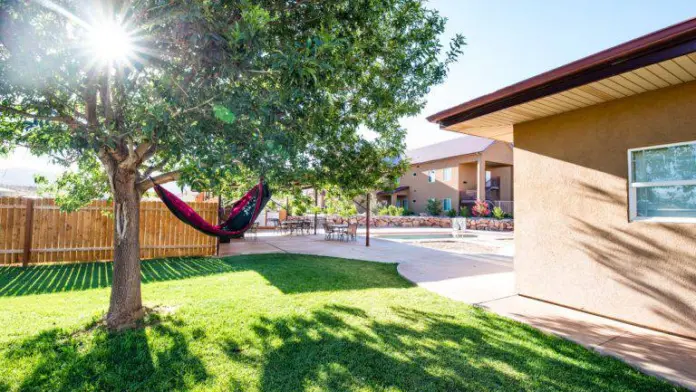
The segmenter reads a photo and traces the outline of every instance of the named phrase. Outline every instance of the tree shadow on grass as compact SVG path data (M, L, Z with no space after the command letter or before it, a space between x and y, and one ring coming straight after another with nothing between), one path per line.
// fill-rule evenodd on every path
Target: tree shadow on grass
M186 279L230 272L255 271L262 275L272 284L285 293L291 293L397 287L406 287L410 286L404 280L392 273L396 265L375 263L307 255L281 254L235 256L227 258L197 257L159 259L141 262L142 283L150 283ZM0 267L0 297L5 297L76 291L110 287L112 279L112 264L99 262L74 264L21 267ZM365 274L356 274L355 269L363 269Z
M33 364L33 368L19 385L18 391L45 391L64 392L80 390L101 391L107 390L156 391L187 390L207 379L208 375L202 362L189 351L187 339L178 329L183 323L170 319L166 324L157 319L152 327L111 334L100 328L71 334L56 329L43 332L36 336L10 345L7 351L8 360ZM156 347L152 348L149 342L156 342Z
M464 320L442 314L420 311L405 307L393 309L396 316L388 321L375 321L360 309L342 306L327 306L308 315L298 315L273 319L263 318L253 326L261 344L261 350L245 350L252 342L222 342L222 348L232 360L261 368L260 390L268 391L336 390L475 391L674 391L674 387L664 382L642 374L615 359L598 355L572 343L478 309L472 309L468 318ZM230 388L238 388L240 380L230 380Z

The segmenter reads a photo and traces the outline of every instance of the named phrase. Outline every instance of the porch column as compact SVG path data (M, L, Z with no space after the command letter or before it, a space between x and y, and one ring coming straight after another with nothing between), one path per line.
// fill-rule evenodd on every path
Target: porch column
M486 200L486 165L482 155L479 155L477 162L477 183L476 187L477 191L477 200Z
M390 205L394 205L395 207L397 200L397 196L396 192L395 192L391 194L390 199Z

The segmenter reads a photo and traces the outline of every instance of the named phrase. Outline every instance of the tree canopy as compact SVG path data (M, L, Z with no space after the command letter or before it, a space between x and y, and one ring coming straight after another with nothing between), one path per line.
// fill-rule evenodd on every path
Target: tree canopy
M75 208L104 192L114 199L115 240L113 285L107 323L114 328L128 325L142 315L138 229L140 197L155 184L177 180L196 189L218 191L245 183L261 175L277 187L333 185L348 191L363 191L403 170L404 131L398 119L419 113L430 87L445 80L448 65L458 57L464 39L457 35L445 49L439 40L446 22L436 11L426 8L423 0L181 0L49 1L0 0L0 153L22 145L38 155L48 155L74 170L52 185L64 207Z
M21 144L35 153L51 155L61 164L80 163L78 169L99 169L91 161L135 161L142 190L148 188L147 175L166 173L159 181L178 179L197 188L214 189L261 174L274 184L282 185L294 182L336 184L348 188L373 185L377 178L389 174L404 148L400 118L419 113L429 87L444 80L448 64L458 55L463 39L456 37L446 53L438 42L446 20L417 0L330 1L141 1L123 2L120 8L98 10L75 1L47 2L5 1L2 8L2 45L0 49L0 99L2 148L6 150ZM123 26L133 51L124 59L104 59L99 55L110 42L93 42L100 24ZM369 132L376 136L371 140L364 136ZM100 176L90 175L91 183Z

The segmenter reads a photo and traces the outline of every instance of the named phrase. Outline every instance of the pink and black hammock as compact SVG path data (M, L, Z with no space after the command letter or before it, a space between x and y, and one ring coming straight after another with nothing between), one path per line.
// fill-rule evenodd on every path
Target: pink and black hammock
M231 208L231 212L226 220L222 223L218 225L213 225L202 218L199 214L183 201L179 198L156 183L154 187L157 194L164 203L173 214L182 221L195 229L208 235L224 238L234 238L239 237L250 228L271 197L271 193L267 185L262 180L250 190L239 200L234 203Z

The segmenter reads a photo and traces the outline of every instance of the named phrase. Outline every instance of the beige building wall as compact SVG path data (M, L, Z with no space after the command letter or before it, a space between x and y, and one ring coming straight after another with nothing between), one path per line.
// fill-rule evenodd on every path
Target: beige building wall
M412 165L406 173L401 177L400 186L409 186L409 209L418 214L425 213L428 199L435 198L442 200L445 198L451 198L453 208L457 206L459 195L458 185L460 176L459 163L463 159L460 157L456 157L447 159ZM443 169L452 167L452 175L450 181L445 181L443 177ZM433 184L428 182L428 174L430 170L435 170L436 176L436 180Z
M628 222L628 149L696 140L696 81L522 124L515 125L515 187L516 249L515 266L518 289L521 294L633 323L696 338L696 224Z
M427 201L431 198L436 198L442 200L450 197L452 201L452 207L458 210L460 198L460 191L471 190L475 191L477 183L477 160L480 154L468 154L445 159L422 163L412 165L406 173L400 180L400 186L409 186L409 208L417 214L426 212ZM484 159L490 163L513 165L513 149L508 143L496 142L490 146L482 153ZM501 176L501 200L512 200L512 167L489 167L492 176ZM431 169L436 171L436 183L428 183L428 174ZM448 181L444 181L444 168L452 168L452 178Z

